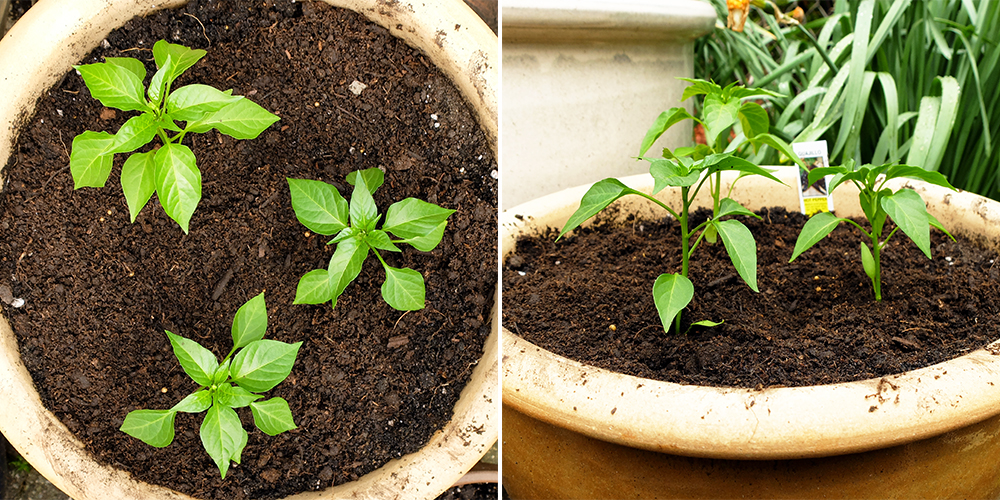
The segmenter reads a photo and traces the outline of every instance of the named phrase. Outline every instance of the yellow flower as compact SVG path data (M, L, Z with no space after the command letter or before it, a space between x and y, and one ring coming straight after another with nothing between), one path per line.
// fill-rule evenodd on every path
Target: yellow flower
M727 27L735 31L742 32L749 12L750 0L727 0L728 16L727 23Z

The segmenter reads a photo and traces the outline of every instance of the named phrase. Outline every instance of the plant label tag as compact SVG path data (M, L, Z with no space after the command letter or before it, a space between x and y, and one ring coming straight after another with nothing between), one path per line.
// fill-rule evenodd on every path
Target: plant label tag
M808 171L799 171L799 191L800 209L805 215L810 216L822 211L831 212L834 208L832 195L827 188L832 178L829 174L811 185L808 184ZM820 141L797 143L792 144L793 151L806 165L809 170L820 167L829 167L827 144L826 140Z

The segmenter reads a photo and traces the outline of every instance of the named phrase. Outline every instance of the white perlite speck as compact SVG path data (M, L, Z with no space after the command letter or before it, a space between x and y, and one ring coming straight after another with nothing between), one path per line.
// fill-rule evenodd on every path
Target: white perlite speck
M360 95L365 88L367 88L367 85L355 79L349 86L349 90L356 95Z

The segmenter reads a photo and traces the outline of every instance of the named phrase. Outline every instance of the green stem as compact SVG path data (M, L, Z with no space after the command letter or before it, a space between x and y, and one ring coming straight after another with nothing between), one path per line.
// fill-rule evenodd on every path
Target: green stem
M809 42L817 51L821 56L834 75L836 75L839 71L835 63L831 59L825 50L819 45L817 40L813 36L813 35L800 24L795 24L798 28L805 36Z
M682 209L679 220L681 227L682 257L682 266L681 275L687 278L689 269L690 247L690 234L688 230L688 222L689 209L691 202L689 198L690 187L681 187L682 203ZM681 334L681 318L683 311L677 313L675 320L675 327L677 334Z
M880 253L880 247L877 236L873 235L872 241L873 243L872 255L874 263L874 275L872 278L873 288L876 300L877 301L881 301L881 276Z

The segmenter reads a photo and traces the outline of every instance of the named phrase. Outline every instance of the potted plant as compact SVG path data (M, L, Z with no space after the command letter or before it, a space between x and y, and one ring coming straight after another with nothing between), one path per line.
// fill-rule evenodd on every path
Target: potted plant
M127 2L75 2L71 4L43 1L34 7L5 38L0 51L5 69L4 91L5 99L0 115L6 124L4 135L0 140L0 158L19 158L15 144L16 124L28 118L37 98L58 81L93 47L98 46L112 28L123 25L134 16L150 14L154 8ZM3 397L7 402L0 420L2 431L39 471L74 498L176 498L179 494L163 487L137 481L121 469L98 461L51 411L42 406L38 390L47 390L38 379L34 381L20 358L17 338L5 319L2 323L4 353L2 357ZM467 366L470 380L454 408L454 414L448 424L419 451L403 455L352 481L324 490L319 495L330 498L355 495L381 497L396 491L398 495L417 498L432 498L459 479L478 459L496 439L495 405L492 400L497 373L496 342L487 340L479 362ZM339 4L368 16L368 24L360 23L369 31L391 31L424 50L432 62L445 73L476 108L474 117L486 131L486 149L495 148L496 122L496 72L495 59L496 37L460 2L438 3L427 5L398 3L390 7L380 6L373 2L349 2ZM297 338L294 330L302 331L302 325L281 325L282 309L307 308L330 310L329 305L305 306L291 305L295 282L282 290L278 285L244 282L237 265L229 265L230 273L219 273L209 279L213 283L201 290L209 312L203 317L232 315L234 310L211 312L219 297L235 291L244 300L267 289L270 323L274 337L293 342L304 341L299 357L299 363L312 342L319 342L315 339ZM173 239L181 241L183 232L166 224L166 219L156 210L146 209L139 214L134 225L129 223L127 212L118 207L105 205L114 215L100 212L87 215L96 224L104 223L116 216L124 216L120 230L134 236L134 231L175 232ZM199 167L205 171L205 197L200 208L194 214L187 239L203 237L213 221L210 215L216 205L210 197L212 169L220 165L207 161L203 164L199 155ZM270 195L275 197L268 205L285 202L287 213L283 221L302 241L301 250L323 248L313 244L301 226L297 227L288 197L288 184L277 184L255 203L259 207ZM413 320L423 318L420 314L411 311L406 317L394 316L399 323L393 335L395 344L424 341L417 338L408 339L406 332ZM203 326L182 318L161 316L154 321L165 326L175 321L193 328L178 331L188 332L200 342L205 340ZM205 23L197 33L207 37L214 34L214 30L235 30L237 26L229 25L216 27L206 19L191 19L195 26ZM300 432L304 429L303 419L316 419L316 413L304 414L294 408L297 403L286 395L299 429L286 432L282 436ZM326 101L323 110L330 110L339 121L350 121L356 113L341 103L338 108ZM174 396L173 389L194 390L179 380L163 380L164 396ZM294 370L288 381L277 387L275 391L303 389L304 378L297 379ZM230 468L225 481L237 480L237 475L250 459L244 451L243 465ZM236 93L244 94L253 86L235 77L229 84L238 87ZM70 192L70 196L86 200L98 191L114 192L114 189ZM263 243L250 254L268 257L279 251L270 249ZM69 330L69 335L80 335L80 341L101 337L101 333L85 332ZM115 428L126 417L122 415L103 418L109 428ZM244 161L248 151L237 148L231 154L234 162ZM297 53L293 45L278 53L288 60ZM27 295L27 309L40 302L41 295ZM20 296L22 291L30 292L42 288L7 286ZM477 320L487 328L496 329L496 323L487 317ZM177 440L188 439L178 416ZM136 269L133 262L124 261L137 276L147 276L144 269ZM102 112L100 105L89 99L84 105L92 108L94 113ZM154 316L163 310L159 304L145 304ZM353 304L338 306L346 317L349 309L358 307L357 300ZM428 297L441 290L434 290L435 280L428 279ZM274 149L274 141L295 140L286 136L274 135L270 147ZM310 47L315 47L320 43L333 44L324 38L310 41ZM223 249L218 255L224 261L234 254ZM151 366L160 364L160 360L150 357L144 361ZM210 147L212 141L226 142L222 137L207 136ZM297 279L307 268L296 263ZM56 178L50 186L65 185L63 178ZM69 177L70 173L55 167L52 171ZM178 6L182 2L170 2L157 8ZM255 455L252 460L259 465L265 457ZM434 388L439 393L449 392L448 386ZM10 305L7 310L10 314L22 314ZM343 174L326 177L342 182ZM136 44L135 55L142 55L141 45ZM173 272L168 268L154 271L160 274ZM131 282L123 281L122 286L131 291ZM207 147L204 140L195 145L196 155L198 146ZM267 30L269 26L254 26L255 30ZM259 102L266 97L262 94L253 98ZM120 383L129 384L128 378L119 378ZM155 39L150 39L144 47L151 47ZM53 378L62 377L62 373L50 373ZM207 47L209 59L213 57L211 47ZM66 283L59 283L59 290L65 290ZM362 280L367 284L370 278L362 274ZM339 332L330 334L339 342ZM139 404L134 409L155 406ZM202 258L207 261L213 258L205 253ZM320 103L325 97L317 96L315 102ZM443 339L451 345L459 345L449 339ZM386 176L388 183L394 182L392 176ZM65 136L66 145L73 137ZM312 330L307 320L305 330ZM280 457L271 457L272 461L280 461ZM413 265L426 273L431 271ZM363 287L355 283L351 289ZM351 433L343 430L346 439ZM276 306L282 300L286 306ZM316 9L310 4L305 9ZM255 439L252 430L251 445ZM121 360L126 364L134 360ZM10 180L8 170L4 175ZM293 247L286 250L295 253ZM147 446L137 442L135 446ZM300 101L295 106L306 104ZM470 201L468 206L477 206ZM286 299L278 298L283 293ZM153 342L151 331L149 342ZM378 294L377 284L374 293Z
M988 498L1000 492L997 465L986 458L997 451L1000 414L998 405L996 343L941 363L862 380L799 386L712 386L671 382L624 374L570 359L525 340L531 326L516 319L508 289L505 293L503 348L504 485L517 498L714 498L737 497L782 498L825 497L848 498ZM580 224L580 211L597 206L595 183L547 196L502 213L501 248L509 269L505 271L505 287L538 269L516 253L519 237L544 235L548 229ZM956 235L987 239L996 232L1000 205L976 195L917 180L898 178L878 187L879 197L900 191L899 201L918 193L927 204L924 230L931 221ZM602 228L625 224L624 234L594 232L599 238L637 249L636 239L627 235L646 232L659 207L688 207L689 195L683 188L665 189L657 174L602 181L619 184L637 196L620 198ZM795 212L799 205L797 168L773 173L784 185L761 176L739 177L737 172L722 173L721 191L751 211L780 206ZM577 308L607 320L602 332L589 324L572 326L570 335L606 339L606 350L614 352L640 333L641 319L626 333L617 321L634 312L628 304L574 304L571 298L559 303L545 302L546 321L565 331L563 310ZM838 217L865 217L858 189L846 182L833 193ZM632 282L647 295L652 286L660 319L653 316L642 329L667 335L679 308L661 309L657 285ZM614 262L676 262L676 255L648 255L648 249L614 256ZM532 245L557 266L583 258L537 243ZM865 261L865 274L850 270L833 279L875 284L877 272ZM768 245L784 266L792 255L793 241ZM718 195L704 193L692 203L718 215ZM585 296L591 291L582 282L561 284L565 297ZM710 333L720 320L732 321L744 318L703 318L692 312L684 325L711 319ZM825 327L804 322L794 336L807 338ZM818 353L813 365L845 363L844 359ZM804 240L811 244L826 235L814 226ZM750 322L768 324L768 316L755 309ZM664 156L682 167L681 153L665 151ZM654 363L667 352L646 346ZM829 251L857 256L857 238L851 248ZM739 303L754 300L752 291L742 290ZM738 301L736 296L713 294L717 301ZM802 301L816 296L807 288L798 292ZM823 216L815 223L833 223L832 216ZM775 293L777 276L766 285ZM694 363L712 364L711 355ZM833 306L834 314L849 314Z

